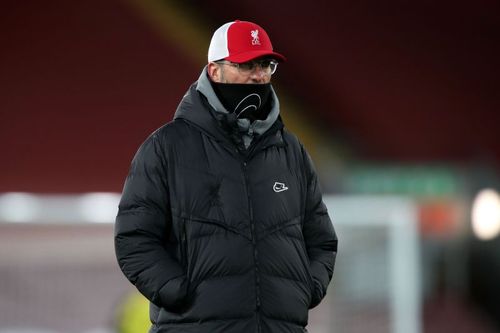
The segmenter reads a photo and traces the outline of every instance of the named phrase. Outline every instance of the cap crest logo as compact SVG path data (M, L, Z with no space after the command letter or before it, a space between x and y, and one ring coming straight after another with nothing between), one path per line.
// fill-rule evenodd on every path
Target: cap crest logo
M252 45L261 45L258 34L260 32L257 30L252 30L251 32L252 42L251 40Z

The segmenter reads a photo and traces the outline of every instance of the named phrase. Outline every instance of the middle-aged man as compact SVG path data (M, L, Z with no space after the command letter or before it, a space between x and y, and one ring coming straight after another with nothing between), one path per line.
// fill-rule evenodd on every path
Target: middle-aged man
M124 274L150 302L151 333L163 332L208 333L281 333L306 332L309 311L323 299L332 276L337 249L337 238L323 201L318 182L310 157L296 137L286 130L281 119L279 102L270 82L279 62L286 60L281 54L274 52L266 31L256 24L244 21L234 21L223 25L214 33L208 50L208 64L180 102L173 120L150 135L134 157L125 185L115 226L115 247L119 264Z

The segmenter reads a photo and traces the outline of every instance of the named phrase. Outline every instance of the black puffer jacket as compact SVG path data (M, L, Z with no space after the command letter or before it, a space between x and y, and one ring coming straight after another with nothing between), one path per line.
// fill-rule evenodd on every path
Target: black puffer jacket
M150 314L153 325L150 332L223 333L276 333L305 332L308 318L308 309L318 304L324 296L333 272L337 246L337 239L320 192L317 179L308 155L295 137L284 129L280 119L263 135L254 139L246 154L240 153L215 119L206 100L193 85L181 103L173 121L153 133L141 147L134 158L124 189L115 228L115 248L119 264L124 274L151 302Z

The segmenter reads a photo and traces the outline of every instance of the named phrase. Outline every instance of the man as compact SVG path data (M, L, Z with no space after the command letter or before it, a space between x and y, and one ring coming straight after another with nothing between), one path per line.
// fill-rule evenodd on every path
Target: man
M223 25L213 34L208 53L208 64L180 102L173 121L154 132L142 145L134 158L125 185L115 226L115 248L119 264L124 274L150 302L151 333L163 332L216 333L253 333L306 332L308 311L322 300L332 276L337 248L337 239L321 195L316 175L309 157L297 138L286 130L279 116L279 101L269 81L278 64L286 59L274 51L267 33L255 23L235 21Z

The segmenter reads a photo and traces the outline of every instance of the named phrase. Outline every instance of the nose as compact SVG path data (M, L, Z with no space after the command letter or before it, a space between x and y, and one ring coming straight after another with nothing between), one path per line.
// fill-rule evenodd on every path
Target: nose
M258 66L256 66L252 72L249 78L254 83L265 83L267 79L267 75L265 71L262 67Z

